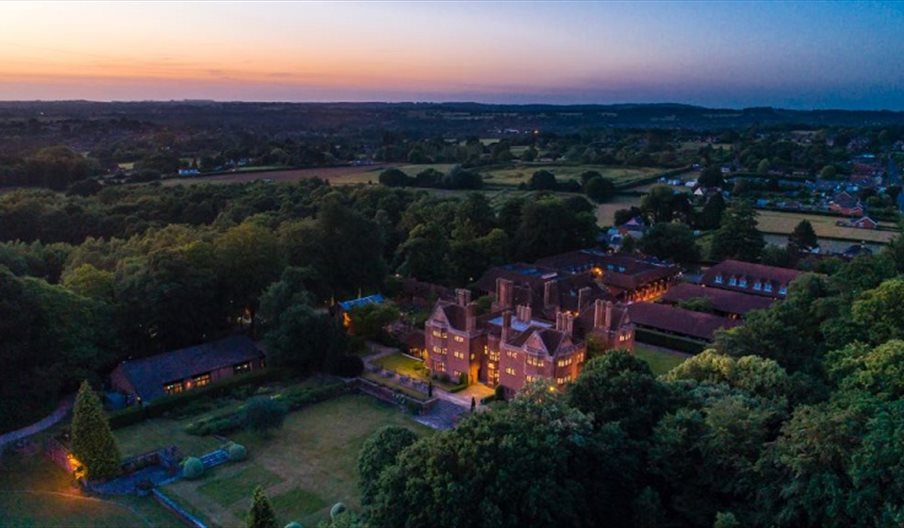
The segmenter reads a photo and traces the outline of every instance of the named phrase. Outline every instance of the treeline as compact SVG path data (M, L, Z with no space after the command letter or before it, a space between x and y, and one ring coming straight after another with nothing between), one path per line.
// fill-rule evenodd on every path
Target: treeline
M883 255L857 258L830 276L804 275L792 284L786 301L752 314L744 326L719 333L712 349L688 360L664 376L654 377L645 363L628 353L612 352L592 358L563 395L550 392L541 382L528 387L510 402L470 416L452 430L420 439L397 431L382 431L366 443L360 459L363 510L346 518L341 526L398 527L515 527L524 526L699 527L781 527L810 528L899 526L904 518L904 444L904 380L899 369L904 357L904 316L898 306L904 293L904 242L900 238Z
M498 213L481 193L461 199L440 199L424 193L374 186L335 188L320 180L309 180L291 185L254 184L160 189L152 186L105 188L90 197L22 190L0 195L0 233L12 239L0 244L0 325L0 355L6 367L0 373L1 428L29 421L54 404L58 395L74 389L81 378L101 382L102 375L121 360L199 343L239 330L267 338L271 354L280 363L300 369L340 368L346 345L332 324L316 311L330 301L381 290L390 273L463 286L475 280L488 266L592 245L596 233L595 220L585 199L582 212L557 198L539 195L505 202Z

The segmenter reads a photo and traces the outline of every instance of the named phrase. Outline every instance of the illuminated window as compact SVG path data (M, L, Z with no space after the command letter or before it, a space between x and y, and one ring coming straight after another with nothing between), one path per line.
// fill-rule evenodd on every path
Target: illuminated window
M460 359L465 359L465 354L462 352L458 351L454 351L453 354L455 358Z
M731 277L728 284L731 286L735 286L737 285L737 281L735 277Z
M781 287L779 290L779 294L785 296L787 292L787 288L785 287Z
M442 335L440 331L438 330L433 330L432 333L433 336L436 337L442 337Z
M436 364L435 362L435 370L439 372L445 372L446 368L445 364L441 362L437 362Z
M455 370L453 370L453 377L457 379L458 377L459 379L462 373L460 372L462 371Z
M742 288L746 288L747 286L747 280L743 278L739 280L738 286Z
M559 367L564 367L568 366L572 364L573 360L570 356L569 358L565 359L562 359L558 360L557 365Z
M470 353L470 360L473 361L476 359L476 355L472 353L471 355Z
M715 276L714 282L717 284L722 284L723 282L723 278L721 274L719 274Z
M460 336L454 336L454 341L459 343L463 343L464 342L464 338Z
M753 289L757 291L760 291L762 288L762 284L760 281L756 281L753 286Z
M164 385L164 392L169 395L183 392L184 388L182 382L175 382Z
M764 291L767 292L772 292L773 288L771 283L767 282L766 282L764 286Z
M201 387L205 386L209 384L211 380L211 375L208 373L197 376L195 376L192 380L193 385L196 387Z
M233 366L233 374L240 374L248 372L251 370L251 362L244 362L246 363L237 364Z
M507 357L512 358L517 358L517 352L509 350L506 352Z
M526 375L526 381L529 383L533 382L539 379L537 376Z
M542 367L544 366L544 362L542 359L533 357L532 356L528 356L527 361L528 365L534 366L537 367Z
M505 370L506 374L514 376L517 375L516 371L515 369L511 367L507 367Z

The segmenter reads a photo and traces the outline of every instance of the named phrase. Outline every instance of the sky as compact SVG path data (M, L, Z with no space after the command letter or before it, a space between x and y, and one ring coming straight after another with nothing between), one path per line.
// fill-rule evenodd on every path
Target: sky
M0 99L178 100L191 99L266 101L473 101L497 103L637 103L674 102L716 107L772 106L789 108L904 109L904 2L571 2L6 2L0 3Z

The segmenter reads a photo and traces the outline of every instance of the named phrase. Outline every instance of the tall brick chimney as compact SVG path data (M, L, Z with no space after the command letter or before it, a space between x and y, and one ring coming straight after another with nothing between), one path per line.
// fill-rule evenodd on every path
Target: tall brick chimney
M556 330L560 331L569 336L573 336L573 329L574 317L571 313L567 312L556 312Z
M594 302L593 323L594 329L609 329L612 323L613 311L613 303L610 301L604 301L599 299Z
M511 331L511 326L512 312L509 310L505 310L502 315L501 338L502 343L506 343L510 337Z
M513 302L513 281L502 278L497 278L496 283L496 305L501 309L507 309L512 308Z
M532 310L530 306L526 305L520 305L516 307L516 320L523 322L527 322L531 320L532 316Z
M552 305L552 289L554 286L554 281L549 280L544 283L544 295L543 300L545 308Z
M466 289L456 289L455 292L458 305L463 306L467 306L471 301L471 294L470 290Z
M578 290L578 303L577 308L578 312L582 311L589 300L592 291L590 287L583 287Z
M469 302L465 308L465 330L470 333L476 329L476 311L477 305L473 302ZM468 296L471 294L468 292Z

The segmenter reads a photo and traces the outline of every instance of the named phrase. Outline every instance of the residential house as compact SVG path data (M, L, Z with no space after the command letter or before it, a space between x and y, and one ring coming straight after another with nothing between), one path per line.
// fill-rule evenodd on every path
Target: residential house
M217 381L257 370L265 367L265 355L248 336L236 335L212 342L139 359L122 361L112 372L110 376L111 385L116 390L126 395L128 400L140 403L204 386Z
M878 228L878 223L867 216L858 219L850 222L848 226L860 229L867 229L874 230Z
M829 206L829 210L846 216L851 216L860 217L864 215L864 208L861 202L846 191L842 191L833 196Z
M749 294L780 299L786 296L789 284L803 272L796 270L746 262L734 260L727 260L709 268L703 275L702 284L709 287L743 292Z

